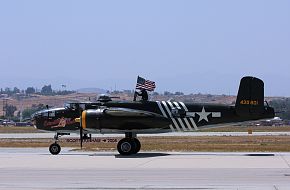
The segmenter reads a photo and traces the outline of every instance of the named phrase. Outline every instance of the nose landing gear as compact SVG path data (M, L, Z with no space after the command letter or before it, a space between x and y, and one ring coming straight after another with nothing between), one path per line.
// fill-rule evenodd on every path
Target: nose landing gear
M54 143L50 145L49 150L51 154L56 155L60 153L61 149L60 145L56 143Z
M60 153L61 149L60 145L58 143L59 137L63 136L64 135L70 135L70 133L56 133L54 137L55 142L49 146L49 152L54 155L56 155Z

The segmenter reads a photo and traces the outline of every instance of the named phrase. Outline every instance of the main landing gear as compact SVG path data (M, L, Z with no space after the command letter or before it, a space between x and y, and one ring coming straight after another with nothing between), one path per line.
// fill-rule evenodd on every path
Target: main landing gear
M54 137L55 142L49 146L49 152L54 155L56 155L60 153L61 149L60 145L58 143L59 137L65 135L70 135L70 133L56 133L56 135Z
M121 139L118 143L117 146L118 152L122 155L127 155L136 154L140 151L141 147L141 143L140 142L136 137L137 137L136 134L134 134L130 132L126 133L125 134L125 138Z

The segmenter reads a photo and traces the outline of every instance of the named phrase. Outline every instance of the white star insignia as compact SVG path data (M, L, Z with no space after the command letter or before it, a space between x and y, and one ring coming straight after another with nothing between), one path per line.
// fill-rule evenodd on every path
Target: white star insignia
M199 116L199 121L197 122L199 122L203 120L208 121L206 122L210 121L208 119L208 115L212 113L210 112L206 112L204 107L203 107L201 112L196 112Z

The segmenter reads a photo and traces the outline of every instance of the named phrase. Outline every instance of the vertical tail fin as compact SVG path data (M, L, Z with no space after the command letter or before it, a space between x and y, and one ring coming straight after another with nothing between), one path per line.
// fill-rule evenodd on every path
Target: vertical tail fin
M264 82L257 78L248 76L242 78L240 84L237 98L235 106L237 114L241 116L248 116L254 114L261 114L265 111L264 104Z

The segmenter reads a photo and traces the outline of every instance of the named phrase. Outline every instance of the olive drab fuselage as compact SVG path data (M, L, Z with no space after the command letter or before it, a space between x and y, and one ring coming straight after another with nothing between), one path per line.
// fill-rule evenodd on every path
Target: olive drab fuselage
M212 104L187 104L182 102L166 101L142 101L138 102L116 101L112 101L108 102L82 103L73 103L68 107L45 110L39 112L34 115L36 128L51 131L67 131L76 130L80 127L80 123L75 121L75 119L81 117L81 115L85 113L87 120L88 118L89 127L85 127L92 132L100 132L106 129L113 130L110 132L120 132L134 130L138 131L138 133L149 133L151 128L153 133L159 132L180 131L192 131L220 124L240 122L274 117L274 112L272 108L266 106L261 114L252 114L241 116L236 112L235 106L220 105Z

